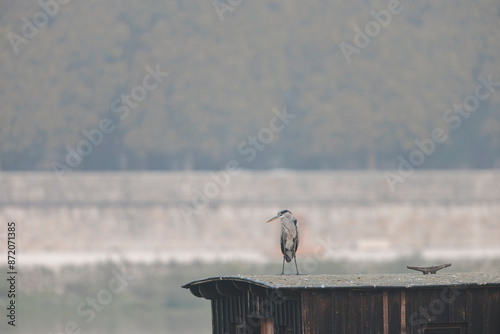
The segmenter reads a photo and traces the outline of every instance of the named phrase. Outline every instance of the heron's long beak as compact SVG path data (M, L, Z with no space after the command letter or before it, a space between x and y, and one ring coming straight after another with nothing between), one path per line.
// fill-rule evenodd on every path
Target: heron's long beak
M265 223L267 223L271 222L279 218L278 214L277 216L276 216L272 218Z

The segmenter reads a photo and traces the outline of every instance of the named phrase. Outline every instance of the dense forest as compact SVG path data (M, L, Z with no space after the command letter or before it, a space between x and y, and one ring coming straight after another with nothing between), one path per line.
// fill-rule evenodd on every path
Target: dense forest
M500 3L492 0L423 2L419 1L310 1L302 2L222 0L188 1L66 1L60 0L22 1L6 0L0 6L0 101L0 170L50 170L56 168L73 170L184 169L223 169L233 159L243 168L284 168L381 169L397 167L401 159L410 160L412 151L421 150L426 154L417 165L421 168L500 168Z

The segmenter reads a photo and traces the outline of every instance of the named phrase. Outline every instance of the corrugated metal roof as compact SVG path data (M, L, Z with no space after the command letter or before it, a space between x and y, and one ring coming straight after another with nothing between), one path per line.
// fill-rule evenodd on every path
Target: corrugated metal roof
M500 272L495 273L439 273L434 275L412 274L372 274L338 275L247 275L212 277L194 281L183 286L183 288L189 288L207 283L222 281L227 281L244 282L268 288L277 289L316 289L327 288L331 289L344 288L409 288L445 286L500 286Z

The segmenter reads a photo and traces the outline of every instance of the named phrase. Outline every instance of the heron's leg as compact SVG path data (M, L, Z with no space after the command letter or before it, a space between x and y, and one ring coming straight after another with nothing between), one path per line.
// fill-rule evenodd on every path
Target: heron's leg
M296 275L299 275L298 266L297 268L296 256L294 252L294 257L296 269Z
M285 274L284 273L285 257L283 257L283 258L283 262L282 271L281 275Z

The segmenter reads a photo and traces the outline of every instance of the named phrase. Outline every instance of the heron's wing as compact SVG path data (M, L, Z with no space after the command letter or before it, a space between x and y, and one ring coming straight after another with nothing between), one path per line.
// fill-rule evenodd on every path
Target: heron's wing
M285 251L286 251L285 249L286 239L285 235L282 233L281 235L280 242L282 254L285 255Z
M293 224L294 224L296 229L297 229L297 235L293 241L293 253L296 254L297 252L297 248L299 248L299 226L297 224L297 219L294 219Z
M298 226L297 229L296 238L294 240L294 254L296 254L297 248L298 250L299 242L299 237Z

